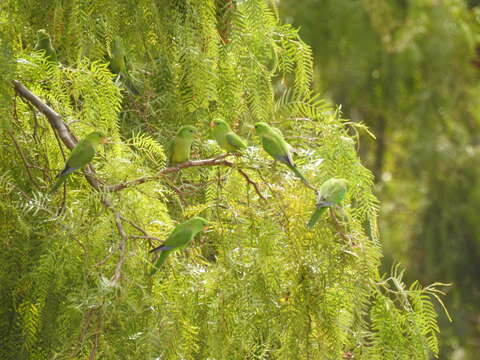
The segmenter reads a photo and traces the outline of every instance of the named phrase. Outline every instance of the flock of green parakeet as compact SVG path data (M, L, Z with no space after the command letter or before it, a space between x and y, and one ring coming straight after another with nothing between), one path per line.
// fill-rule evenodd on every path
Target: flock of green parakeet
M279 129L271 126L264 122L257 122L255 126L255 132L259 136L263 148L273 159L286 165L308 187L315 190L317 197L316 208L307 225L311 229L319 219L325 210L339 204L345 197L347 190L347 183L346 179L332 178L324 182L317 191L309 183L295 165L292 155L292 148L287 142ZM197 234L208 227L208 221L201 217L194 217L176 226L161 246L154 248L151 252L161 252L151 272L153 274L159 269L171 252L184 249ZM64 167L49 193L55 192L66 180L71 173L87 166L94 158L97 146L108 142L106 136L100 132L96 131L89 134L74 147ZM187 125L179 129L169 148L169 165L174 166L190 160L191 147L197 130L195 126ZM224 120L217 118L210 123L215 140L220 147L230 153L240 153L247 148L247 142L234 132ZM123 78L125 86L133 93L137 93L127 72L126 54L119 38L114 38L112 45L112 55L109 63L111 71ZM44 52L44 56L50 61L57 61L57 53L53 47L48 33L44 30L38 30L38 40L35 50Z

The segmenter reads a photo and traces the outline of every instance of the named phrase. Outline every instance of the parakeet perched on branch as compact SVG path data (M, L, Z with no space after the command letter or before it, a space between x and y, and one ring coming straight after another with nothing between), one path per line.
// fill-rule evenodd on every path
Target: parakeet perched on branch
M73 172L84 167L94 158L96 151L96 147L100 144L104 144L108 142L107 138L100 132L95 131L89 134L74 147L61 173L57 176L57 180L50 190L50 193L55 192L66 180L69 175Z
M110 60L109 67L113 74L117 74L121 78L125 85L133 94L138 95L138 91L134 85L131 77L128 71L127 55L121 39L121 38L117 36L113 40L111 46L111 55Z
M49 34L43 29L41 29L37 31L37 41L36 45L34 49L36 51L44 51L45 57L45 58L49 60L49 61L56 62L58 61L56 50L53 48Z
M270 126L264 122L259 122L255 124L255 130L257 134L261 139L264 150L276 160L286 164L306 185L311 186L305 177L300 172L297 168L293 160L291 152L291 147L285 140L280 130Z
M190 156L191 146L195 135L197 130L194 126L189 125L185 126L182 126L178 131L174 139L170 144L169 165L175 165L189 160Z
M307 226L311 229L320 218L324 211L329 207L334 206L340 203L345 197L347 190L347 181L344 179L331 178L323 183L320 188L318 192L318 196L316 205L316 209L312 215L309 221Z
M214 136L219 146L224 149L228 152L238 152L248 147L246 141L232 131L230 127L226 122L221 119L216 118L209 124L213 131Z
M207 229L208 225L208 221L201 217L194 217L178 225L175 228L170 234L164 243L164 244L150 251L151 253L161 251L160 257L156 261L150 274L153 275L163 264L168 256L172 251L176 251L184 249L199 232Z

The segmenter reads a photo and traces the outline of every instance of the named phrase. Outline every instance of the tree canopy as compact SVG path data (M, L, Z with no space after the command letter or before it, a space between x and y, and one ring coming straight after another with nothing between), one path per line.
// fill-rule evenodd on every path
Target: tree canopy
M315 89L341 105L346 116L365 123L377 137L375 141L363 135L361 153L364 164L375 172L377 193L381 201L380 224L387 267L394 261L401 261L409 270L410 278L419 278L426 283L440 279L454 284L448 298L449 308L458 315L452 324L445 323L442 332L445 336L442 342L449 351L444 353L447 359L453 351L465 352L466 359L477 359L479 330L477 322L480 294L477 265L480 260L480 249L477 214L480 209L478 165L479 159L479 56L479 1L379 1L375 0L301 1L283 0L281 13L286 20L301 27L300 35L312 46L315 62Z

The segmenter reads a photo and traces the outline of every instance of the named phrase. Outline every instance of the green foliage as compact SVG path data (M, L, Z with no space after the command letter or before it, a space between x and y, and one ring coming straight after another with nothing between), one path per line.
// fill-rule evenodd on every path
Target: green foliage
M311 52L293 27L280 24L271 0L230 1L227 10L216 1L56 1L37 2L5 1L10 23L2 28L12 41L0 59L8 64L6 78L20 81L58 112L78 139L94 129L107 133L112 143L94 159L95 176L108 186L148 175L149 181L114 192L95 192L81 174L72 175L65 194L45 195L65 159L65 150L44 116L9 90L2 106L7 109L7 130L0 153L0 192L5 200L0 204L2 252L0 258L0 319L2 359L142 358L183 359L327 359L351 356L360 359L382 358L383 354L398 351L405 358L427 358L438 353L436 317L430 296L436 285L424 289L417 284L391 290L378 273L381 256L377 226L378 203L372 191L374 177L359 161L351 129L361 130L310 90L313 71ZM164 148L180 125L194 124L205 134L194 144L193 159L218 156L218 148L206 139L208 121L220 115L252 141L247 156L233 160L235 165L183 169L179 176L153 176L166 165ZM299 154L298 166L315 187L334 176L349 179L349 190L338 217L324 216L312 232L305 228L316 198L285 168L274 167L252 137L251 124L263 120L279 127ZM212 225L211 231L195 239L187 251L171 255L155 278L148 275L151 267L150 242L165 238L175 224L197 214L208 218ZM104 59L113 36L122 35L132 62L132 75L143 84L141 96L133 97L116 85ZM53 64L32 52L35 31L40 27L48 29L62 65ZM268 200L264 201L236 168L241 168ZM399 284L402 277L396 274L392 278Z
M441 324L447 339L440 341L450 349L444 352L446 359L465 352L465 359L477 359L480 348L477 340L480 335L477 323L480 296L478 264L480 258L477 214L479 201L478 153L479 111L479 18L480 10L478 1L454 0L450 1L312 0L282 0L281 13L289 21L301 27L300 36L312 46L315 59L314 89L331 97L332 102L341 104L346 116L369 126L376 137L375 142L363 133L360 149L362 157L367 167L373 170L382 207L379 223L384 241L385 268L399 260L408 267L410 276L429 282L440 280L455 283L448 299L449 306L458 316L453 324Z

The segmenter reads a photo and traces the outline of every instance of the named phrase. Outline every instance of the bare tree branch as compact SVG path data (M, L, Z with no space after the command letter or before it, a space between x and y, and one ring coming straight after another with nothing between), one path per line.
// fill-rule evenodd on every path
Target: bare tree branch
M146 235L142 236L136 235L130 235L130 238L137 239L142 239L153 240L161 242L163 240L159 238L158 237Z
M143 234L143 236L134 235L130 235L130 238L140 238L147 239L149 243L149 244L152 248L154 247L151 241L151 240L155 240L162 241L156 237L152 236L149 235L146 230L145 230L141 227L135 223L131 220L124 217L120 215L120 217L121 219L129 224L137 230Z
M14 88L18 95L30 103L46 117L52 127L58 134L63 143L70 149L73 149L78 142L76 138L64 122L61 116L28 89L19 82L13 79ZM101 190L103 185L92 175L96 173L93 168L89 165L86 170L83 171L87 180L94 189Z
M154 176L149 176L140 178L122 183L113 185L109 185L102 188L103 191L110 192L114 192L122 190L126 188L134 186L158 179L160 177L167 174L172 173L178 172L184 169L194 167L217 166L226 166L231 167L235 164L225 159L224 158L230 154L224 154L220 156L215 158L198 160L191 160L184 162L172 167L168 167L161 170Z
M71 149L77 144L77 139L76 139L63 121L61 116L50 107L43 102L39 97L34 94L19 82L20 81L13 80L14 89L18 95L26 100L34 106L39 111L44 114L51 125L57 132L62 140L69 149Z
M259 197L265 201L267 200L263 194L261 192L257 183L251 180L247 173L243 170L239 168L238 167L238 172L246 179L247 183L252 185L259 196Z

